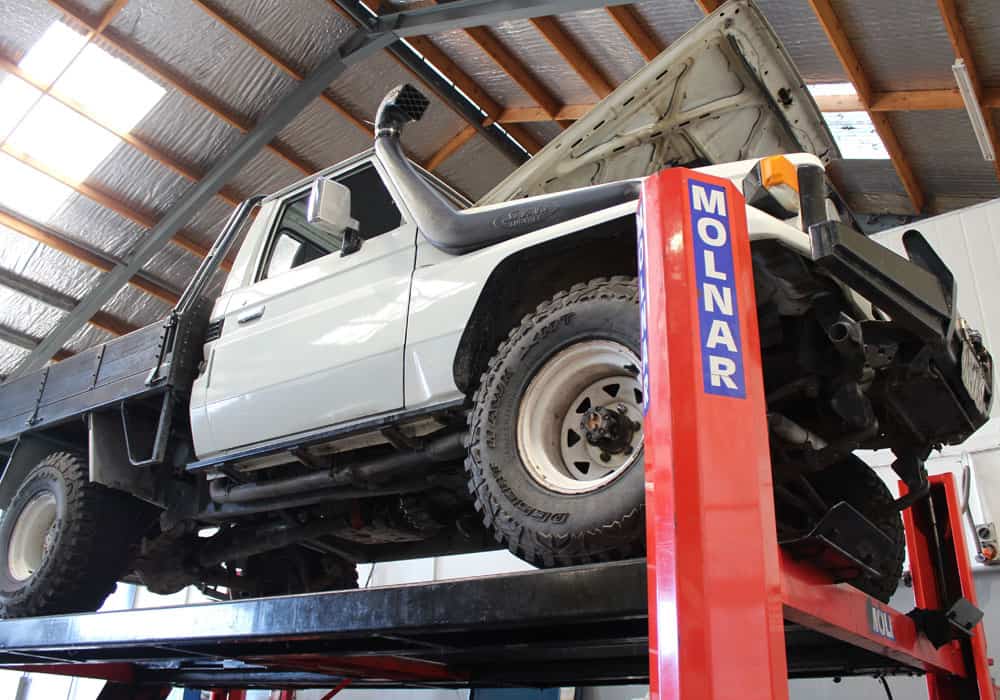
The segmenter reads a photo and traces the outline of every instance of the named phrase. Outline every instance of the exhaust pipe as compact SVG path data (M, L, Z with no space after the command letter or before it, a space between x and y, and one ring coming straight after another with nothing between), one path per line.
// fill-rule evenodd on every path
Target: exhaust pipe
M407 158L400 144L400 135L405 125L420 120L430 103L419 90L407 84L398 86L389 92L378 108L375 126L375 151L423 235L432 245L449 253L458 254L468 252L594 212L637 199L641 188L641 179L634 179L527 198L500 204L457 210L427 182Z
M236 504L253 503L301 494L322 492L327 489L369 482L377 482L399 475L412 476L420 470L437 464L461 459L465 454L464 433L453 433L432 439L422 449L409 452L396 452L362 464L331 471L318 471L298 476L270 481L235 484L227 479L212 480L209 487L211 501L222 504Z

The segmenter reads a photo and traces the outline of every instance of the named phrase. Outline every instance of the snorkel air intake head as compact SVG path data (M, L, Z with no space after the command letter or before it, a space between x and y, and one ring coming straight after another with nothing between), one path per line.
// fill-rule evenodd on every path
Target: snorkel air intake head
M409 84L403 84L392 89L383 99L378 110L375 124L377 132L376 136L398 136L401 129L407 123L420 120L429 106L429 99L418 90Z

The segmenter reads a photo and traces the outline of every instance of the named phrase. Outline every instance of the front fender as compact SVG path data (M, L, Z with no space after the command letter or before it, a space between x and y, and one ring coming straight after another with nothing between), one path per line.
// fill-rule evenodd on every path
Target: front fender
M508 259L527 250L557 241L564 241L570 246L572 236L616 221L633 217L637 206L637 202L629 202L495 244L464 255L451 255L421 239L418 244L417 265L413 279L406 344L405 381L405 395L407 408L432 404L461 397L462 393L455 381L453 370L455 358L464 332L488 281L495 270Z

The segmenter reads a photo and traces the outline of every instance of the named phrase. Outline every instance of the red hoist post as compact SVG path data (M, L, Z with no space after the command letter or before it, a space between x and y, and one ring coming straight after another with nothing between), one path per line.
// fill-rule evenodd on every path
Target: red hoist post
M788 694L779 555L775 526L765 402L752 271L744 198L730 181L675 167L646 179L642 192L638 245L644 367L647 534L651 698L718 700L786 700Z
M968 635L934 645L914 619L778 551L765 402L745 199L730 181L677 167L647 178L640 205L638 244L643 357L650 663L650 698L678 700L788 700L785 625L788 621L925 672L932 700L996 700L981 621ZM919 608L944 611L963 598L975 606L976 599L952 476L931 478L930 495L903 513L915 595Z

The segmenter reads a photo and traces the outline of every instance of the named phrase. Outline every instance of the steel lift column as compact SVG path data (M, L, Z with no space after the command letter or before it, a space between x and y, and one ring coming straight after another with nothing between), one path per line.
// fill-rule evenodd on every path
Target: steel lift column
M785 700L788 696L778 547L776 537L764 394L751 261L743 196L729 181L684 169L670 169L645 180L638 238L646 417L644 421L651 698Z
M939 700L993 700L996 696L965 543L953 476L932 477L930 495L905 512L905 526L918 612L905 615L846 585L835 585L826 572L795 561L777 545L763 382L745 201L732 182L677 167L646 179L643 190L638 241L644 363L648 597L651 699L698 700L741 698L788 700L788 677L839 676L835 668L867 668L870 674L898 673L901 667L926 672L930 697ZM833 646L813 647L820 637Z

